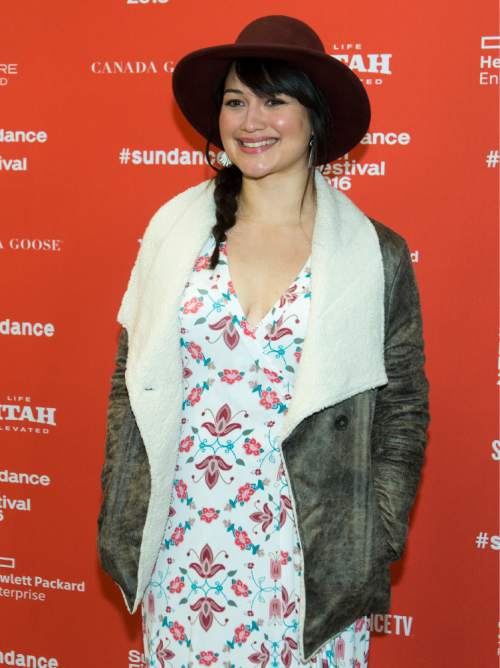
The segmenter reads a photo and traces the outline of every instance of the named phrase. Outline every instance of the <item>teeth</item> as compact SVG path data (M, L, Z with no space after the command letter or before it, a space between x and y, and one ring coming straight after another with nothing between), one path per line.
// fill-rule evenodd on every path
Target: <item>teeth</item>
M274 139L269 139L271 140L267 140L258 142L241 142L244 146L249 147L259 147L270 144L274 143L277 141Z

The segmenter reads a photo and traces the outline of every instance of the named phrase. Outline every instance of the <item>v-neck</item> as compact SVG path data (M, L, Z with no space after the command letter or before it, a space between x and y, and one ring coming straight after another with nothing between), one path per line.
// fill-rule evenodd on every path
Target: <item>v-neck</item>
M254 334L259 330L273 312L284 296L289 290L298 280L310 262L312 253L310 253L300 270L292 280L285 290L281 293L261 320L256 325L252 326L245 315L234 285L230 273L226 242L224 240L221 245L224 249L225 260L225 265L228 281L231 282L232 288L232 293L237 308L241 317L246 323L248 330Z

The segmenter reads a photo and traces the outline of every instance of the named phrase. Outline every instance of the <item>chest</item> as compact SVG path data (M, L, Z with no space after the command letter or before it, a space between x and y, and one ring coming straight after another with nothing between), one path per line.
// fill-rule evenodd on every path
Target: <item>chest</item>
M206 364L210 369L215 358L219 364L231 367L238 363L251 361L262 356L275 358L278 366L294 367L293 355L300 357L301 345L304 336L311 298L311 257L307 258L302 268L285 289L269 307L263 318L254 324L246 316L234 287L227 260L226 241L221 242L219 249L219 260L215 270L209 269L209 261L215 246L215 239L210 234L196 259L180 300L178 325L181 333L181 345L187 348L184 358L184 365L191 362L189 355L207 360ZM196 367L188 375L196 376Z
M224 245L227 265L227 270L242 311L251 327L254 327L264 319L273 307L293 285L311 256L311 225L301 226L264 226L254 227L237 224L227 232L227 239Z

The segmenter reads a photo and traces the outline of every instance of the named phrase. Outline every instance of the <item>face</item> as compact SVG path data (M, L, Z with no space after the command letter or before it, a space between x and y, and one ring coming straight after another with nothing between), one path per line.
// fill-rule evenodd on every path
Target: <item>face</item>
M219 129L224 148L231 161L238 166L244 175L252 178L260 178L273 173L294 171L307 169L309 143L312 133L312 129L306 108L294 98L283 94L277 95L273 98L260 98L240 81L232 67L225 81L223 99L219 117Z

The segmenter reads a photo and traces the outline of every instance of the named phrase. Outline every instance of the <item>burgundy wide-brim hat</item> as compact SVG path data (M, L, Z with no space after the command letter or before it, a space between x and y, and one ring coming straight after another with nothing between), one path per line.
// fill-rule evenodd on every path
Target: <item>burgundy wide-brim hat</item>
M333 119L332 138L327 149L327 161L333 160L346 153L358 144L368 130L371 115L369 99L362 82L344 63L326 53L319 36L305 23L289 16L273 15L258 18L247 25L240 33L234 43L199 49L184 56L174 68L172 84L174 96L182 112L191 125L203 136L219 148L223 148L218 128L211 129L214 87L220 81L233 59L248 57L275 58L284 60L305 72L322 93L328 104Z

